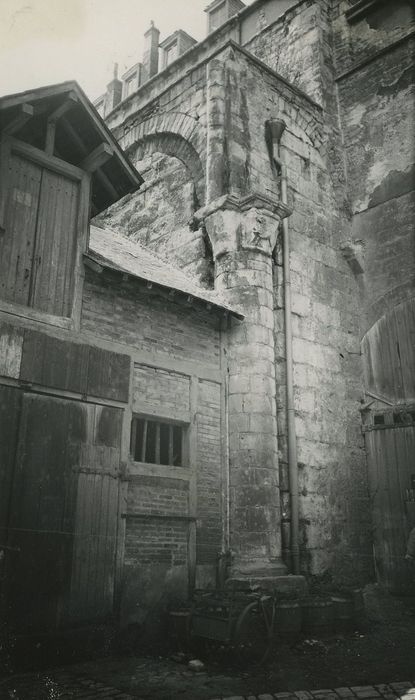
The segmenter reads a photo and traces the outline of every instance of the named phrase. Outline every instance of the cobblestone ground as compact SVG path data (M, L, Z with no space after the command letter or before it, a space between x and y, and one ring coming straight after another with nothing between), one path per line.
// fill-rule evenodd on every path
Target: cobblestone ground
M85 678L78 678L70 673L52 673L36 675L31 674L11 679L0 687L0 700L64 700L79 699L86 700L90 699L123 700L133 700L133 696L99 682Z
M0 688L0 700L68 700L72 699L93 700L105 699L110 700L132 700L139 698L143 700L157 700L161 697L156 689L132 695L124 693L120 690L86 678L78 678L70 673L51 673L40 676L30 675L10 680ZM357 686L309 691L301 690L290 693L285 692L261 694L257 695L217 696L211 700L415 700L415 680L396 683L368 686ZM178 700L182 694L174 692L168 696L170 700Z
M250 667L246 664L232 662L223 647L210 656L207 649L198 651L205 667L198 674L189 669L189 654L170 653L162 657L146 654L144 649L128 656L109 656L39 672L24 673L0 680L0 700L48 700L93 699L105 698L109 700L379 700L415 700L415 608L384 594L375 587L370 587L365 598L368 620L359 630L322 640L303 638L292 645L278 645L270 661L263 667Z

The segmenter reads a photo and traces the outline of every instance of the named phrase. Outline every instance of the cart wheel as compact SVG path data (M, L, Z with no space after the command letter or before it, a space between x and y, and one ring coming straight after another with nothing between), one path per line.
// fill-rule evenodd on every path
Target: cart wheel
M239 659L245 663L249 663L260 664L264 663L270 654L275 635L275 603L271 597L265 599L259 600L253 602L246 606L239 616L235 625L234 640L234 646Z

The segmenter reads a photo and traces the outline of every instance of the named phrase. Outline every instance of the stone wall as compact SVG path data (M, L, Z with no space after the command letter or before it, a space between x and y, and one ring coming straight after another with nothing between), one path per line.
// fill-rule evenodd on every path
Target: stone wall
M415 168L415 150L412 144L415 130L414 107L415 100L414 79L413 38L401 39L404 33L408 34L406 3L398 3L394 12L388 15L380 11L363 18L355 24L349 25L342 15L335 24L337 45L360 46L364 36L369 43L368 50L371 59L347 73L339 77L338 84L341 121L344 137L347 162L347 184L353 214L352 239L361 242L364 257L363 274L360 281L364 305L361 322L362 334L388 310L413 295L415 276L415 260L412 224L414 212ZM385 53L386 36L392 45ZM399 43L392 43L396 36L400 39ZM362 57L360 50L352 56ZM392 20L395 28L390 32ZM376 56L376 50L383 52Z
M371 575L370 514L365 471L365 454L360 428L359 403L362 393L362 371L359 353L359 286L341 251L340 245L349 232L350 222L344 192L344 164L340 147L333 70L328 70L333 44L326 5L302 1L247 45L259 58L284 74L281 78L234 45L215 54L203 69L193 65L185 80L178 74L174 88L167 87L168 76L158 75L159 97L155 91L156 82L149 86L147 103L142 89L135 115L130 105L123 125L122 110L113 119L122 144L133 152L142 137L162 131L166 119L170 119L170 133L183 134L197 153L204 171L207 202L227 192L243 197L253 190L268 196L279 197L279 184L274 178L265 137L265 120L282 117L288 125L282 139L282 154L287 164L289 205L294 209L289 221L292 252L291 257L293 304L295 403L300 469L301 556L304 574L328 575L341 582L365 581ZM278 247L275 275L275 354L278 437L283 516L284 550L288 547L289 523L285 406L285 364L281 252ZM181 110L193 118L196 113L190 94L194 74L200 82L196 93L198 124L181 126L175 112ZM174 255L175 232L162 241L163 254ZM297 89L283 79L294 80L323 105L324 111ZM145 118L147 109L153 116ZM118 209L122 217L123 202Z
M334 121L330 90L331 74L321 76L325 109L324 114L311 102L290 90L267 71L238 53L233 70L238 76L238 84L246 96L246 121L249 127L249 173L251 185L271 194L278 194L278 184L273 178L264 136L264 123L267 118L283 118L287 126L282 138L282 155L287 165L289 204L294 211L288 220L292 250L291 258L293 311L295 402L300 480L301 552L303 573L317 575L327 574L342 583L363 582L371 576L370 514L366 477L364 444L360 428L359 402L362 395L362 373L359 344L359 286L341 251L341 243L350 225L344 212L344 199L339 182L344 172L342 158L338 156L338 131L323 135L321 121L323 117ZM281 250L278 245L275 275L275 334L278 438L283 508L283 518L289 521L285 405L285 360ZM325 17L321 16L321 42L325 42Z
M321 8L325 6L325 0L321 4L310 0L296 4L287 10L271 24L264 27L244 44L244 48L252 53L291 83L302 89L317 102L322 103L321 53L320 48L321 29L320 16Z

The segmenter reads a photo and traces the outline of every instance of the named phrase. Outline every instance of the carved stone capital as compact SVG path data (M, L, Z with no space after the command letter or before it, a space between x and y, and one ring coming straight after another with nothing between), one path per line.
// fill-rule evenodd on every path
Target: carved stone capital
M279 201L257 193L253 193L245 197L241 198L234 195L226 195L198 210L194 215L194 219L197 224L204 224L212 245L214 257L217 258L226 253L241 250L249 250L267 255L271 255L276 244L279 222L291 213L288 206Z

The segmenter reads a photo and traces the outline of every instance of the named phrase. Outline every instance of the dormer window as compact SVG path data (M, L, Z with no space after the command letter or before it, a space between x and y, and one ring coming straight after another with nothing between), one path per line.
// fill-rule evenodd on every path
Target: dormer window
M166 66L170 64L177 58L178 54L178 50L177 41L169 47L165 52L165 62Z
M176 60L180 56L197 43L195 39L182 30L178 30L168 37L159 45L162 52L162 68L165 68Z
M207 14L208 20L208 33L215 31L217 29L233 16L242 10L246 6L241 0L214 0L209 6L204 9Z
M96 110L103 119L105 116L105 95L103 95L94 102L94 106Z
M123 87L122 99L125 99L134 93L139 88L141 83L142 69L142 63L137 63L126 72L122 75Z
M210 21L210 31L213 31L226 22L227 18L227 5L225 1L224 1L215 9L211 12L209 17Z

